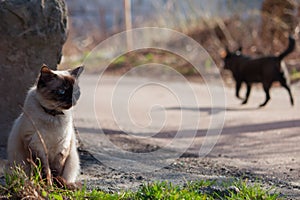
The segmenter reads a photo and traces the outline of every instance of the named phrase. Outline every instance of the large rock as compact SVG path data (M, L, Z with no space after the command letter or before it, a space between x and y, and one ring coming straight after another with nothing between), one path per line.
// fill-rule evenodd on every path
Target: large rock
M19 0L2 0L0 3L0 87L1 94L0 101L0 145L6 145L7 137L13 122L15 118L19 115L20 111L19 105L22 105L27 91L34 83L39 72L40 67L44 63L53 69L55 69L61 58L62 47L66 39L67 31L67 14L64 0L33 0L29 1Z

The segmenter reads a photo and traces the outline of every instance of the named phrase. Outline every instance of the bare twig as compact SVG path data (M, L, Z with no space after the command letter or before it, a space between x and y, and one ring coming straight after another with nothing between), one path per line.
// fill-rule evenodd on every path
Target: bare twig
M28 154L30 154L30 158L27 159L28 162L36 169L38 169L38 167L34 161L33 160L32 156L32 152L30 148L28 146L28 149L30 153ZM42 176L39 170L37 170L37 172L39 176L39 177L43 177Z
M125 20L126 34L127 49L131 51L133 46L133 43L132 32L129 31L132 29L132 20L131 5L131 1L129 0L124 0L124 8Z
M36 131L40 140L42 144L46 159L45 158L44 163L42 163L43 166L45 171L47 183L48 185L52 186L51 172L48 158L48 151L45 143L36 125L35 124L35 123L30 116L24 109L20 104L19 106L30 121L32 125Z

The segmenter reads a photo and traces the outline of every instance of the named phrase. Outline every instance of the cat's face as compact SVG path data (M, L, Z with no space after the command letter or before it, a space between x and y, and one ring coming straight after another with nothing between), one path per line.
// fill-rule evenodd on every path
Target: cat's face
M44 65L41 69L37 84L37 97L40 102L42 106L48 109L55 110L59 111L68 109L75 105L80 96L80 92L77 80L83 70L83 67L78 67L72 70L61 71L57 71L51 70L46 66Z

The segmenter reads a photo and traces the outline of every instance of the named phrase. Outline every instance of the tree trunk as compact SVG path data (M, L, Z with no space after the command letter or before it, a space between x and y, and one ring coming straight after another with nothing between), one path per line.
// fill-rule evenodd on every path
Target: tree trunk
M61 58L62 47L66 39L67 31L67 17L65 4L64 0L34 0L30 1L18 0L2 0L0 3L0 89L1 93L0 104L0 145L6 145L8 135L14 120L20 113L20 105L22 106L28 89L33 85L39 72L39 70L43 63L47 64L50 68L55 69Z

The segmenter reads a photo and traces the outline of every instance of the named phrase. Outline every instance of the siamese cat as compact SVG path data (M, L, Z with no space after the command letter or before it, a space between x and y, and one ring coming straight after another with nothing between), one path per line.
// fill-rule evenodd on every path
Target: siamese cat
M44 175L49 176L61 178L67 183L75 183L76 179L80 171L79 157L76 146L76 140L71 109L76 103L79 98L80 94L78 83L78 78L83 70L83 65L72 70L60 71L55 71L50 69L45 65L43 65L36 83L29 91L26 97L23 108L23 112L15 121L9 136L8 141L7 149L9 165L12 166L16 164L23 166L26 173L30 173L30 165L29 160L39 158L42 164Z

